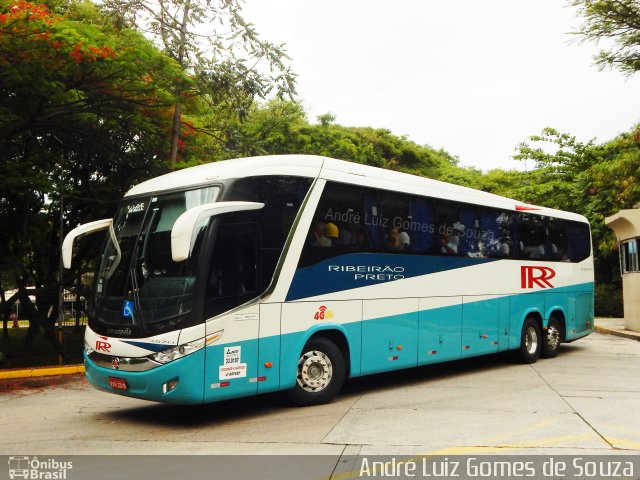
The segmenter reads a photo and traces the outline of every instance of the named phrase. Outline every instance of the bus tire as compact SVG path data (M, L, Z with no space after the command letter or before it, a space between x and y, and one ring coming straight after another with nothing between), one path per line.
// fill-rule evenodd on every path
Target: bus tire
M558 353L562 338L562 333L560 323L555 316L551 316L549 320L547 328L543 335L543 338L541 350L541 358L554 358Z
M309 406L327 403L337 395L343 384L345 377L345 363L343 355L339 348L332 342L324 337L317 336L311 338L304 347L298 362L296 377L296 386L287 392L290 399L299 406Z
M521 363L526 364L531 364L537 361L541 352L543 340L540 326L534 317L528 316L525 320L522 329L520 347L518 351L518 358Z

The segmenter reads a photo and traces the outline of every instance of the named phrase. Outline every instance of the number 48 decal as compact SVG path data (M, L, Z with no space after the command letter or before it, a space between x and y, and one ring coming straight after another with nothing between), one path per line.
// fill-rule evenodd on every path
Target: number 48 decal
M326 306L325 307L324 305L319 307L314 316L314 320L322 320L329 319L333 318L334 314L332 310L328 310Z

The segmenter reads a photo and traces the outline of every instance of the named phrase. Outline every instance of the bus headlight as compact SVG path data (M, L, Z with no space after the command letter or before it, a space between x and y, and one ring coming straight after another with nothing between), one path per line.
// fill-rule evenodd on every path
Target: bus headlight
M191 354L204 347L205 343L205 338L201 339L170 348L166 350L151 355L148 357L160 363L165 364Z

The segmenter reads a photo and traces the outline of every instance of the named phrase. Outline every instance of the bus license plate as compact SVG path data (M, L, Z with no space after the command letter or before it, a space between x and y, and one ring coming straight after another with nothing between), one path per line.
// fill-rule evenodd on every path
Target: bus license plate
M112 388L120 390L127 390L128 386L126 380L121 378L113 377L109 377L109 384Z

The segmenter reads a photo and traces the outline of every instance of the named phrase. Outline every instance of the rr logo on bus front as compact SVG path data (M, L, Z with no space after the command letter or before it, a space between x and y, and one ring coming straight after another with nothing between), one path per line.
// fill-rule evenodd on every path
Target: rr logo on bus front
M521 289L530 289L534 288L534 285L543 288L555 288L549 281L556 276L556 272L552 268L543 266L521 266Z
M95 350L97 351L101 351L109 353L110 352L111 344L107 342L108 338L108 337L99 336L101 340L97 340L96 343Z

